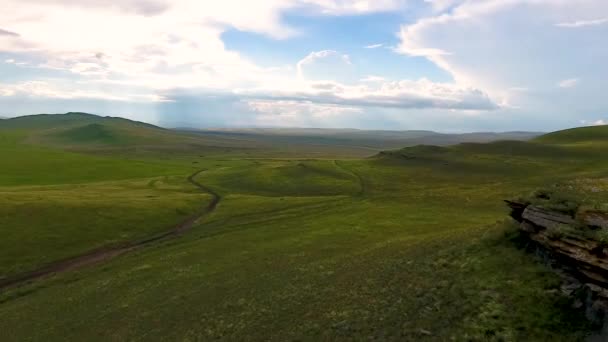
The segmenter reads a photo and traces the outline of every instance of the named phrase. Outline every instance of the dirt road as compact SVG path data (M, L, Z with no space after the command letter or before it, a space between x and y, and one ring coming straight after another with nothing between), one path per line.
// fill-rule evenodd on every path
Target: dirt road
M196 221L214 211L221 200L221 196L211 189L197 182L194 178L207 169L202 169L190 175L187 179L190 183L202 191L211 195L212 199L207 205L181 222L173 226L167 231L161 234L155 235L142 240L126 242L115 246L98 248L77 256L54 262L39 269L0 280L0 290L19 286L32 281L53 275L78 269L103 262L126 253L158 241L174 238L190 230L194 225Z

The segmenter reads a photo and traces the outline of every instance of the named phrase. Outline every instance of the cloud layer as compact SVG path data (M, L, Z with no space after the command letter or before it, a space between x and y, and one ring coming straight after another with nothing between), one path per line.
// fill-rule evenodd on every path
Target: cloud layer
M593 0L570 1L562 0L481 0L477 1L463 1L449 12L422 19L410 25L403 25L399 34L401 42L397 50L408 56L423 56L451 74L457 83L473 85L484 90L504 107L521 109L535 115L553 114L573 116L608 110L608 106L602 93L608 77L608 67L600 61L608 57L608 45L601 43L608 34L608 25L602 25L604 20L587 20L608 15L608 2Z
M608 110L604 95L608 73L608 45L604 44L608 31L608 2L597 0L377 0L263 0L257 1L225 0L220 2L203 0L127 0L110 3L98 0L4 0L6 11L0 12L0 53L6 56L0 66L11 70L15 77L4 79L0 85L0 103L48 99L70 101L91 99L151 106L161 111L181 109L190 113L218 117L207 122L231 121L237 124L318 125L329 122L349 126L349 116L356 122L373 122L374 118L410 125L413 119L422 120L418 127L434 124L449 125L448 120L493 120L498 125L510 118L536 117L539 122L544 114L559 115L565 122L580 122L580 117L603 117ZM302 52L297 44L312 32L301 22L332 21L345 23L341 18L374 17L384 15L405 15L409 20L398 27L386 29L387 36L352 38L346 27L340 40L329 41L317 31L316 44ZM248 33L265 44L293 47L288 59L277 63L270 52L262 62L258 56L264 52L237 50L225 42L227 32ZM382 68L382 58L397 52L407 68L421 68L421 59L446 73L450 79L441 81L431 77L395 77L401 65ZM288 19L296 14L302 18L294 22ZM370 24L379 25L383 19L374 19ZM396 34L397 46L392 48ZM233 113L241 113L237 120Z

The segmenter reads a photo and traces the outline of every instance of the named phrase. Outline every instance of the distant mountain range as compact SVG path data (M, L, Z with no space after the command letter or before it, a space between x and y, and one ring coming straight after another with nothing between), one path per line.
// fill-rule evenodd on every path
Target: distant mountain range
M325 153L331 155L337 151L344 155L369 156L385 150L393 150L416 145L433 145L444 146L465 143L482 143L503 140L513 140L524 141L532 139L542 134L538 132L482 132L458 134L448 134L422 130L396 131L345 129L297 128L245 128L223 129L194 129L190 128L166 129L149 124L116 117L105 117L84 113L69 113L65 114L44 114L7 118L0 121L0 129L17 129L30 132L30 141L37 141L46 145L55 145L68 146L73 149L138 146L148 148L152 146L180 145L184 148L202 148L223 151L238 149L283 150L287 156L293 151L305 151L315 156Z
M310 128L245 128L241 129L217 129L189 130L200 134L222 136L220 137L248 138L279 143L295 142L313 144L325 144L355 146L377 149L386 149L417 145L437 145L441 146L450 145L466 142L476 142L480 143L501 140L518 140L523 141L532 139L544 133L540 132L479 132L456 134L439 133L425 130L408 130L404 131L384 130L331 129Z

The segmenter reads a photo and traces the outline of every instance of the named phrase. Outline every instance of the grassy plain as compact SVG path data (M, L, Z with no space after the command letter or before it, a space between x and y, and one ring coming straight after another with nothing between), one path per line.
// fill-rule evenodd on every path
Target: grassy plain
M180 176L121 181L101 182L72 185L0 187L0 214L3 233L0 243L0 275L5 277L35 269L50 262L81 254L98 247L115 245L124 241L135 241L167 230L196 211L205 202L209 200L208 196L196 191Z
M508 238L514 234L502 200L568 179L607 177L608 158L594 152L604 141L587 144L589 149L559 139L550 141L506 142L439 147L421 146L392 151L367 159L344 159L337 152L333 159L269 158L267 150L258 158L232 158L222 155L176 154L175 158L153 160L151 153L142 161L131 158L77 154L83 158L98 158L118 163L149 163L162 169L133 168L142 174L81 185L104 198L122 197L123 187L135 187L135 206L152 215L135 230L142 235L154 230L143 223L174 219L178 203L193 203L196 195L168 175L175 171L187 175L194 165L209 169L196 179L221 194L222 199L217 209L181 238L163 242L120 257L99 266L68 273L0 293L0 330L4 341L46 340L280 340L445 340L570 341L583 339L590 328L559 294L557 277L520 249ZM115 214L99 227L130 221L130 215L123 215L120 208L103 209ZM168 180L165 191L149 185L151 175L143 172L155 172L155 179ZM88 243L118 236L124 233L118 230L92 236ZM58 184L42 202L51 202L53 190L77 193L75 187ZM36 223L28 234L44 233L45 225ZM28 191L22 202L35 202ZM155 207L149 192L159 196ZM75 233L56 228L68 237Z

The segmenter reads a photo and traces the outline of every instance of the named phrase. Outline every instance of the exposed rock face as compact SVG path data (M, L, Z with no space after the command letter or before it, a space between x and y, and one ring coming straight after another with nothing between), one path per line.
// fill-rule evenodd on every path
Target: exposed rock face
M591 227L603 229L608 229L608 214L604 212L595 210L580 210L577 214L578 218L587 225Z
M511 216L520 223L520 230L529 239L530 245L564 278L563 292L568 295L575 296L579 305L584 307L587 318L595 323L603 326L601 339L608 342L608 245L596 238L598 231L604 229L608 230L608 215L598 211L577 211L574 215L546 209L526 203L506 201L512 211Z

